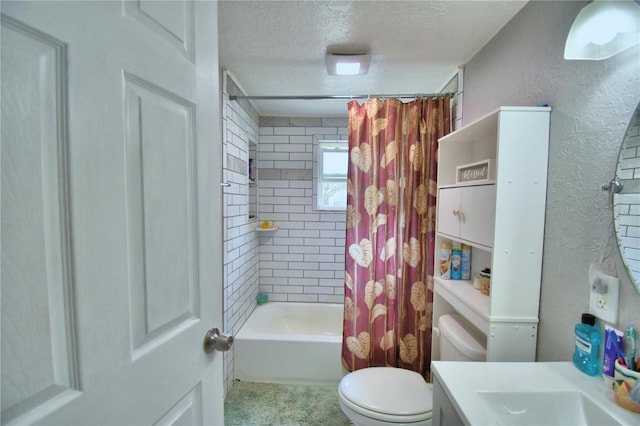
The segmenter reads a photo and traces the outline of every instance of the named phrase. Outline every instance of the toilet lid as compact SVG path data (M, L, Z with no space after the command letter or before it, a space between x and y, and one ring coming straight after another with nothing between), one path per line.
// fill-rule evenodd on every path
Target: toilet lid
M387 367L372 367L355 371L345 376L339 386L339 390L345 399L357 406L382 415L419 417L425 419L431 418L433 398L432 390L420 374L406 369Z

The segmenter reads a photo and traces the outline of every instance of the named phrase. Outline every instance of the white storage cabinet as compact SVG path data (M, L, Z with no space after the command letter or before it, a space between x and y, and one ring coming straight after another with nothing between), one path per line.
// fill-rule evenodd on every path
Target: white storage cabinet
M451 239L461 241L471 241L489 248L493 245L496 192L494 184L486 185L443 188L439 189L438 200L440 206L439 212L443 213L439 216L440 222L438 228L440 233L448 235Z
M486 336L487 361L535 361L546 197L550 107L501 107L491 113L440 139L439 151L437 221L434 290L434 325L442 314L458 312ZM472 247L472 280L447 280L440 277L439 248L444 240L466 243ZM456 183L456 167L488 159L495 160L495 177L490 180ZM486 267L491 267L491 293L488 297L473 288L473 276ZM437 334L433 347L432 359L439 360Z

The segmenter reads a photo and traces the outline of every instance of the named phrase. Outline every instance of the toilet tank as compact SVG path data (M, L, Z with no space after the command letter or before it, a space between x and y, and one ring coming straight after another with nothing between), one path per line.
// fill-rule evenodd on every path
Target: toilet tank
M486 338L459 315L450 314L440 316L438 322L438 327L440 330L440 359L444 361L486 361Z

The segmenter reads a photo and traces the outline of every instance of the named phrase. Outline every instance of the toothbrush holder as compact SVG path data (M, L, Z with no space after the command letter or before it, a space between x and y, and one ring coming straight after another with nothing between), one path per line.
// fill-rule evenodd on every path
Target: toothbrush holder
M626 409L636 413L640 413L640 373L620 364L618 360L616 360L614 366L615 366L614 375L613 390L615 394L615 400L617 404Z

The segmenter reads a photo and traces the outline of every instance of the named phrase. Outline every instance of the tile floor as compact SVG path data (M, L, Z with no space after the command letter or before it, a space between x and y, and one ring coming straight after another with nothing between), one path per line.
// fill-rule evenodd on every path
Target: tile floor
M239 425L247 426L260 425L299 426L345 426L350 424L349 420L342 412L339 406L337 391L337 386L316 386L288 385L235 381L234 385L227 396L224 406L226 426Z

